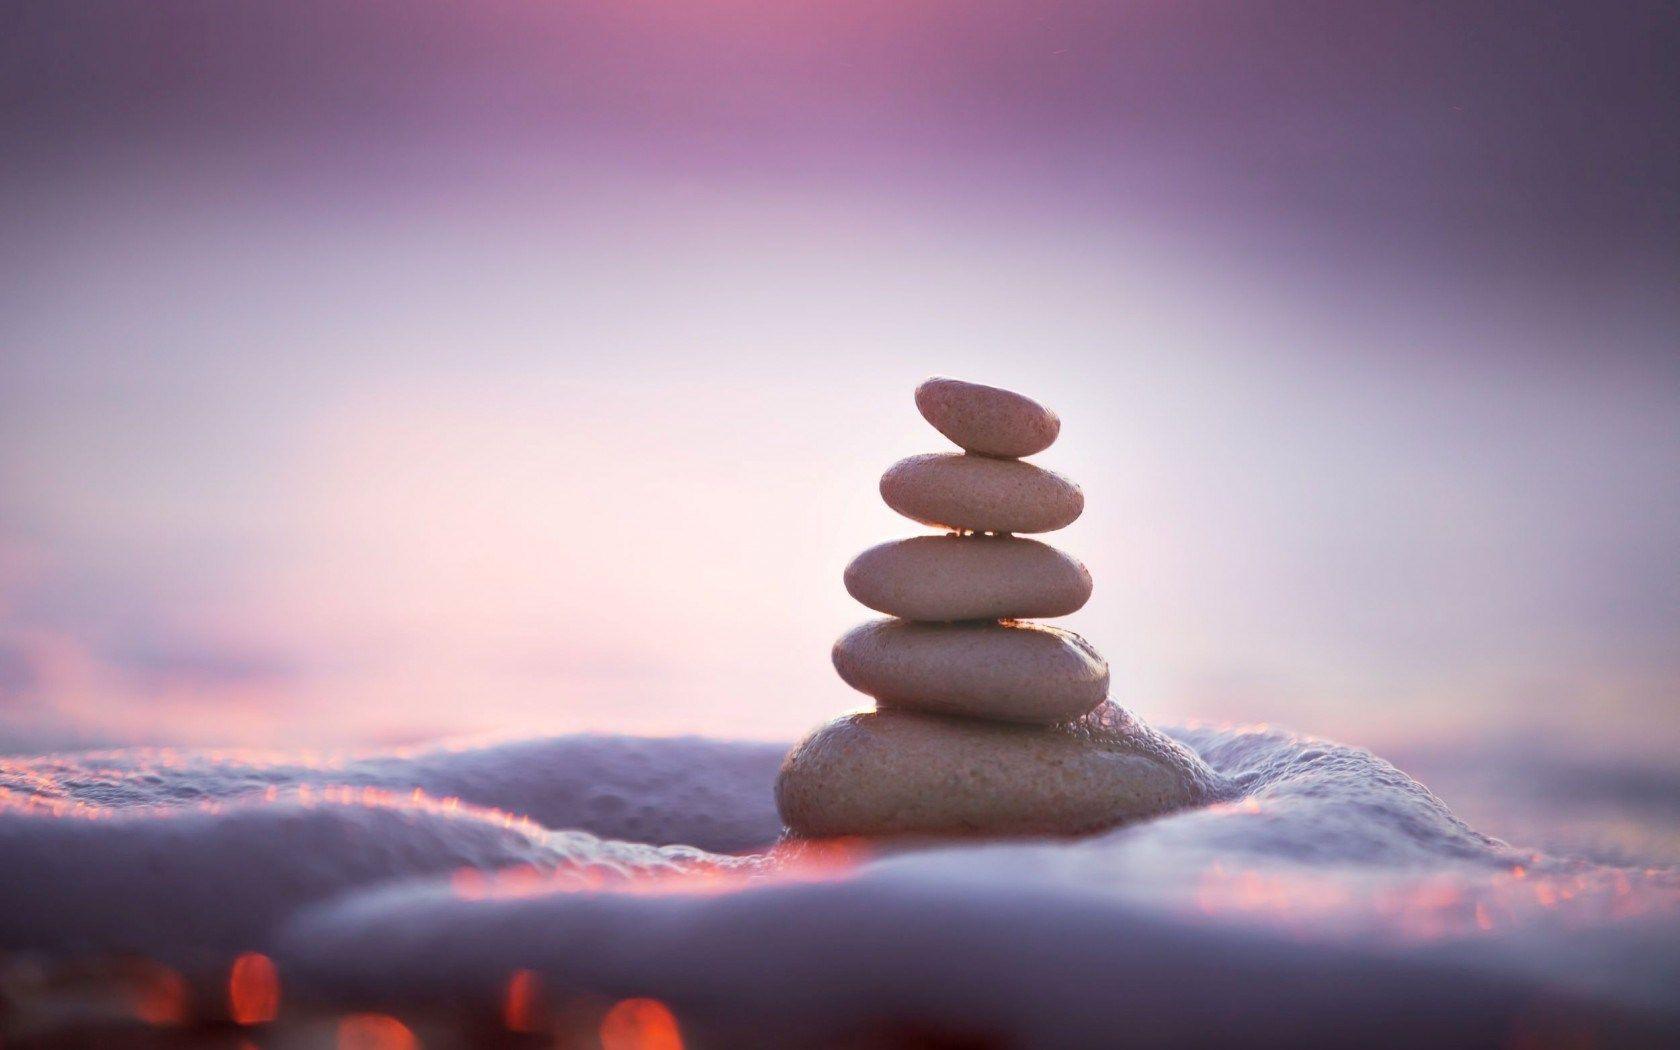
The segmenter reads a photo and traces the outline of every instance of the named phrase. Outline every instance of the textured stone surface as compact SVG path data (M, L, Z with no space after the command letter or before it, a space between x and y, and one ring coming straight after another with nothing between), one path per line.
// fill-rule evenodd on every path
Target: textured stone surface
M984 620L1061 616L1077 611L1088 600L1092 587L1091 575L1078 560L1043 543L1023 538L982 536L921 536L880 544L857 555L844 572L846 590L862 604L889 615L924 621Z
M1067 477L1022 461L967 454L938 453L913 456L898 462L881 477L880 494L889 507L910 519L936 527L1000 533L1040 533L1064 528L1078 518L1084 507L1083 491Z
M776 792L778 810L792 833L806 837L974 834L1077 834L1145 818L1208 800L1220 789L1219 778L1193 753L1134 719L1113 704L1105 704L1082 720L1048 728L889 710L844 715L817 730L790 753L778 776Z
M915 401L924 418L942 434L966 450L984 455L1013 458L1032 455L1050 446L1059 434L1060 420L1056 414L1028 397L1008 390L944 377L931 377L916 389Z
M921 623L894 618L864 622L840 638L832 649L836 671L849 685L875 698L883 706L1021 722L1046 724L1075 719L1089 712L1106 698L1109 681L1108 665L1088 642L1071 632L1035 624L1013 622Z

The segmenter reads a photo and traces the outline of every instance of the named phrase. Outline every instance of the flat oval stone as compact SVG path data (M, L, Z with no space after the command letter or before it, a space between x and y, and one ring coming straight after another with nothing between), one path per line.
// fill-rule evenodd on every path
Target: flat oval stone
M898 619L880 619L859 625L835 642L831 656L843 681L888 707L1046 725L1075 719L1089 712L1106 699L1110 676L1106 661L1078 634L1052 627L1026 623L922 623Z
M880 479L880 493L889 507L912 520L937 527L1000 533L1038 533L1061 529L1076 520L1084 508L1084 496L1079 486L1068 478L1026 462L966 454L937 453L909 457L893 465Z
M1037 541L1010 536L918 536L880 544L857 555L844 571L845 588L857 601L884 614L922 621L989 620L1063 616L1079 610L1091 596L1092 578L1084 566L1071 556Z
M775 796L782 819L793 834L807 837L994 834L1078 834L1150 817L1216 797L1220 778L1190 751L1108 702L1080 721L1049 727L1019 725L893 710L847 714L819 728L791 752L779 770Z
M939 432L967 451L996 457L1017 458L1032 455L1049 447L1059 434L1060 420L1054 412L1025 396L1005 389L938 376L925 380L915 391L915 400L921 414Z

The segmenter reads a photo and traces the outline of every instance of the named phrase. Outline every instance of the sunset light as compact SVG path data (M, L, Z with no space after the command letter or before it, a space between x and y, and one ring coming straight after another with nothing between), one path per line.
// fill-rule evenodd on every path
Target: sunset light
M602 1020L600 1028L601 1050L681 1050L683 1044L675 1017L665 1005L655 999L625 999L613 1005Z
M1406 0L1120 3L1109 0L719 0L654 2L11 0L0 14L0 1050L735 1050L1380 1047L1433 1050L1680 1047L1680 5L1671 0Z
M268 1023L278 1018L281 1001L281 986L278 972L272 960L260 953L248 952L236 957L230 970L228 990L229 1016L236 1024L249 1026Z

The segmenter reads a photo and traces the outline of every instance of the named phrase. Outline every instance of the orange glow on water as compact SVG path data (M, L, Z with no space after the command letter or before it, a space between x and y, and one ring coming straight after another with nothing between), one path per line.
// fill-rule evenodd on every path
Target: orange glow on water
M189 1014L189 989L183 977L174 970L159 964L147 964L138 972L129 988L130 1004L134 1016L144 1023L156 1026L175 1026L187 1022Z
M602 1050L681 1050L683 1045L676 1019L670 1010L658 1000L641 998L623 1000L613 1005L602 1019L599 1032Z
M1493 922L1486 905L1480 903L1476 905L1474 913L1476 923L1479 929L1484 930L1489 930L1493 928Z
M459 899L473 901L525 898L554 893L612 892L633 895L716 895L741 891L770 878L778 882L823 881L845 877L871 854L868 845L861 840L838 839L787 844L752 859L696 861L675 868L652 871L626 870L606 865L561 865L547 868L526 862L488 871L470 867L456 868L449 877L450 891Z
M271 1022L278 1016L281 998L281 988L278 972L272 960L260 953L248 952L237 957L230 970L228 991L230 1018L238 1025L253 1025Z
M869 859L875 852L868 839L853 836L823 839L799 840L779 844L771 850L769 856L779 871L808 878L817 878L837 876L857 867Z
M1359 879L1345 872L1228 868L1218 861L1203 871L1196 884L1193 900L1195 910L1211 918L1250 918L1314 937L1330 934L1375 934L1410 943L1504 931L1548 915L1548 921L1585 926L1680 911L1680 879L1670 872L1631 873L1617 869L1559 870L1518 865L1488 877L1469 872L1433 875L1415 879Z
M452 872L450 878L451 890L458 897L465 900L475 900L482 899L487 895L488 880L485 874L476 868L464 867Z
M346 1016L337 1025L336 1050L420 1050L420 1043L409 1028L396 1018L376 1013L366 1013Z
M525 1033L537 1032L544 1027L542 1018L543 1008L540 977L532 970L520 969L510 976L504 996L504 1024L510 1031Z

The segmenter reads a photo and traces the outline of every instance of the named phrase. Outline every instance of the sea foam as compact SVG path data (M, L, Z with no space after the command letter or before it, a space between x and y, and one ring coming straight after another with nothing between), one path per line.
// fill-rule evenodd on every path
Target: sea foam
M325 756L141 750L0 759L0 949L57 958L119 951L206 970L244 950L275 956L292 1000L351 1010L492 1001L513 972L538 973L549 996L653 997L671 1005L686 1028L714 1041L815 1042L922 1034L1039 1045L1228 1040L1490 1043L1565 1018L1613 1044L1680 1034L1680 874L1668 867L1611 866L1515 847L1472 829L1421 784L1365 750L1273 730L1199 727L1171 731L1216 768L1228 787L1217 803L1079 839L783 846L769 794L781 746L704 740L587 736Z

